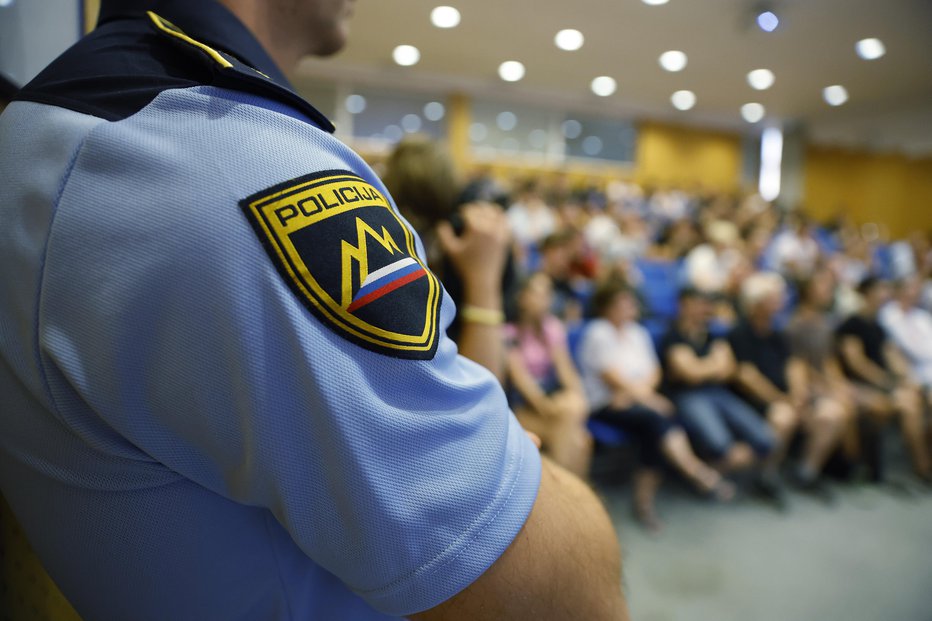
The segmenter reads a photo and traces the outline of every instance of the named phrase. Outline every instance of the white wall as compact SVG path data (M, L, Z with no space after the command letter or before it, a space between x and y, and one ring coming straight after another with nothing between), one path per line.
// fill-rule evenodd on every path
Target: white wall
M15 83L21 85L25 84L62 52L79 38L81 31L80 16L81 0L0 0L0 71Z

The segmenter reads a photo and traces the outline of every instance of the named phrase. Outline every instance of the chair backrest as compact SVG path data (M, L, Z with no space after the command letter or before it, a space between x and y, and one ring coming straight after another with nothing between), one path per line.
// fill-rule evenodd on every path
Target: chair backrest
M82 621L78 615L48 575L27 540L18 522L4 499L0 495L0 621Z

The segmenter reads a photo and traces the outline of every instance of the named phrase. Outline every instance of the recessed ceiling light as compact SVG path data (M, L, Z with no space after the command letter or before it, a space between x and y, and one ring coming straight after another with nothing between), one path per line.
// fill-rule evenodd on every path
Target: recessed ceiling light
M451 6L436 6L431 12L431 22L436 27L446 29L453 28L460 24L461 17L460 12L455 8Z
M772 32L779 26L779 19L772 11L766 11L759 14L756 21L761 29L767 32Z
M769 88L774 84L775 78L773 72L767 69L756 69L751 71L747 75L747 81L751 87L757 90L765 90Z
M665 4L670 0L643 0L641 1L645 4L653 6L657 6Z
M350 94L345 101L345 106L348 112L352 114L358 114L362 112L366 109L367 101L362 95L356 94Z
M411 66L417 64L420 59L420 51L416 47L409 45L398 45L393 52L393 59L398 65L405 66Z
M765 117L765 109L763 105L759 103L753 102L744 104L741 108L741 114L745 121L749 123L756 123Z
M517 117L512 111L503 111L496 116L496 125L503 131L511 131L517 126Z
M867 38L857 42L856 46L856 52L862 59L869 60L873 60L878 59L885 55L885 46L882 41L876 38Z
M525 74L525 67L521 62L515 61L505 61L500 66L498 72L502 80L509 82L516 82L522 79Z
M838 85L833 85L825 88L823 91L823 99L830 105L835 106L839 106L845 103L849 98L848 93L844 86Z
M687 57L684 52L676 50L669 50L660 55L659 62L662 68L671 72L678 72L685 68L687 64Z
M485 141L488 135L488 129L483 123L475 122L470 125L469 132L470 139L472 142L479 143Z
M565 29L559 31L556 35L554 40L557 47L566 51L575 51L580 49L584 43L584 36L579 30L571 29Z
M422 126L422 120L417 114L406 114L401 121L401 125L406 133L413 133L419 131Z
M678 90L671 97L671 102L673 106L679 110L684 111L691 109L696 104L696 96L692 91L686 90Z
M3 8L11 6L13 4L14 0L0 0L0 8Z
M616 80L609 76L598 76L591 83L591 88L592 92L599 96L607 97L615 93L617 86Z
M434 122L441 120L445 115L445 108L443 104L437 101L433 101L426 104L423 109L425 118Z
M573 140L579 137L582 131L582 124L578 121L574 119L568 119L562 123L562 130L565 137L571 140Z
M586 155L593 156L600 154L603 148L603 140L597 136L587 136L582 143L582 150Z

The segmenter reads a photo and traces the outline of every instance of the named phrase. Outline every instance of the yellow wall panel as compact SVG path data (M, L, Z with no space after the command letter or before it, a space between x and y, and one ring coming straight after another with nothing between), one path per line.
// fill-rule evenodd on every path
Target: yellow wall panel
M818 147L809 147L806 152L804 198L806 211L818 220L825 220L844 213L857 223L876 222L888 226L893 237L901 237L915 230L928 231L932 228L932 158L911 159L901 155L865 153Z
M636 160L636 179L642 184L665 187L674 186L688 190L711 189L723 191L730 191L739 188L741 169L741 141L739 135L652 123L643 123L640 127Z

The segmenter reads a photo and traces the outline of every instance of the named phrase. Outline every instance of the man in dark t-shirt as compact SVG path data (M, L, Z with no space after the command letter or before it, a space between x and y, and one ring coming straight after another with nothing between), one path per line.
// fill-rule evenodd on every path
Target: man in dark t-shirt
M734 372L735 362L731 349L725 339L710 334L711 301L703 294L694 289L685 289L680 295L678 317L661 342L661 358L664 370L664 392L675 403L679 417L691 440L703 454L729 468L746 467L756 460L765 461L774 449L775 441L772 431L750 406L728 389L727 382ZM783 501L779 486L771 478L759 481L759 489L772 498ZM748 445L753 451L753 455L748 454Z
M888 338L877 318L881 308L890 300L890 288L884 281L874 278L866 278L858 288L864 302L861 311L845 320L837 330L839 357L844 371L857 390L858 401L875 422L883 423L898 416L905 440L910 452L915 472L922 479L932 482L932 465L925 439L926 433L920 388L911 381L909 365L904 356Z
M767 465L776 471L785 456L786 450L797 430L805 431L806 443L801 461L795 471L796 482L805 489L817 492L827 500L831 496L820 482L819 474L828 458L841 439L847 420L845 409L831 398L813 394L808 385L804 363L794 356L787 335L774 327L774 318L784 305L785 284L781 276L775 273L760 272L746 279L742 287L741 300L745 317L728 336L737 361L733 386L770 424L778 439L777 448Z

